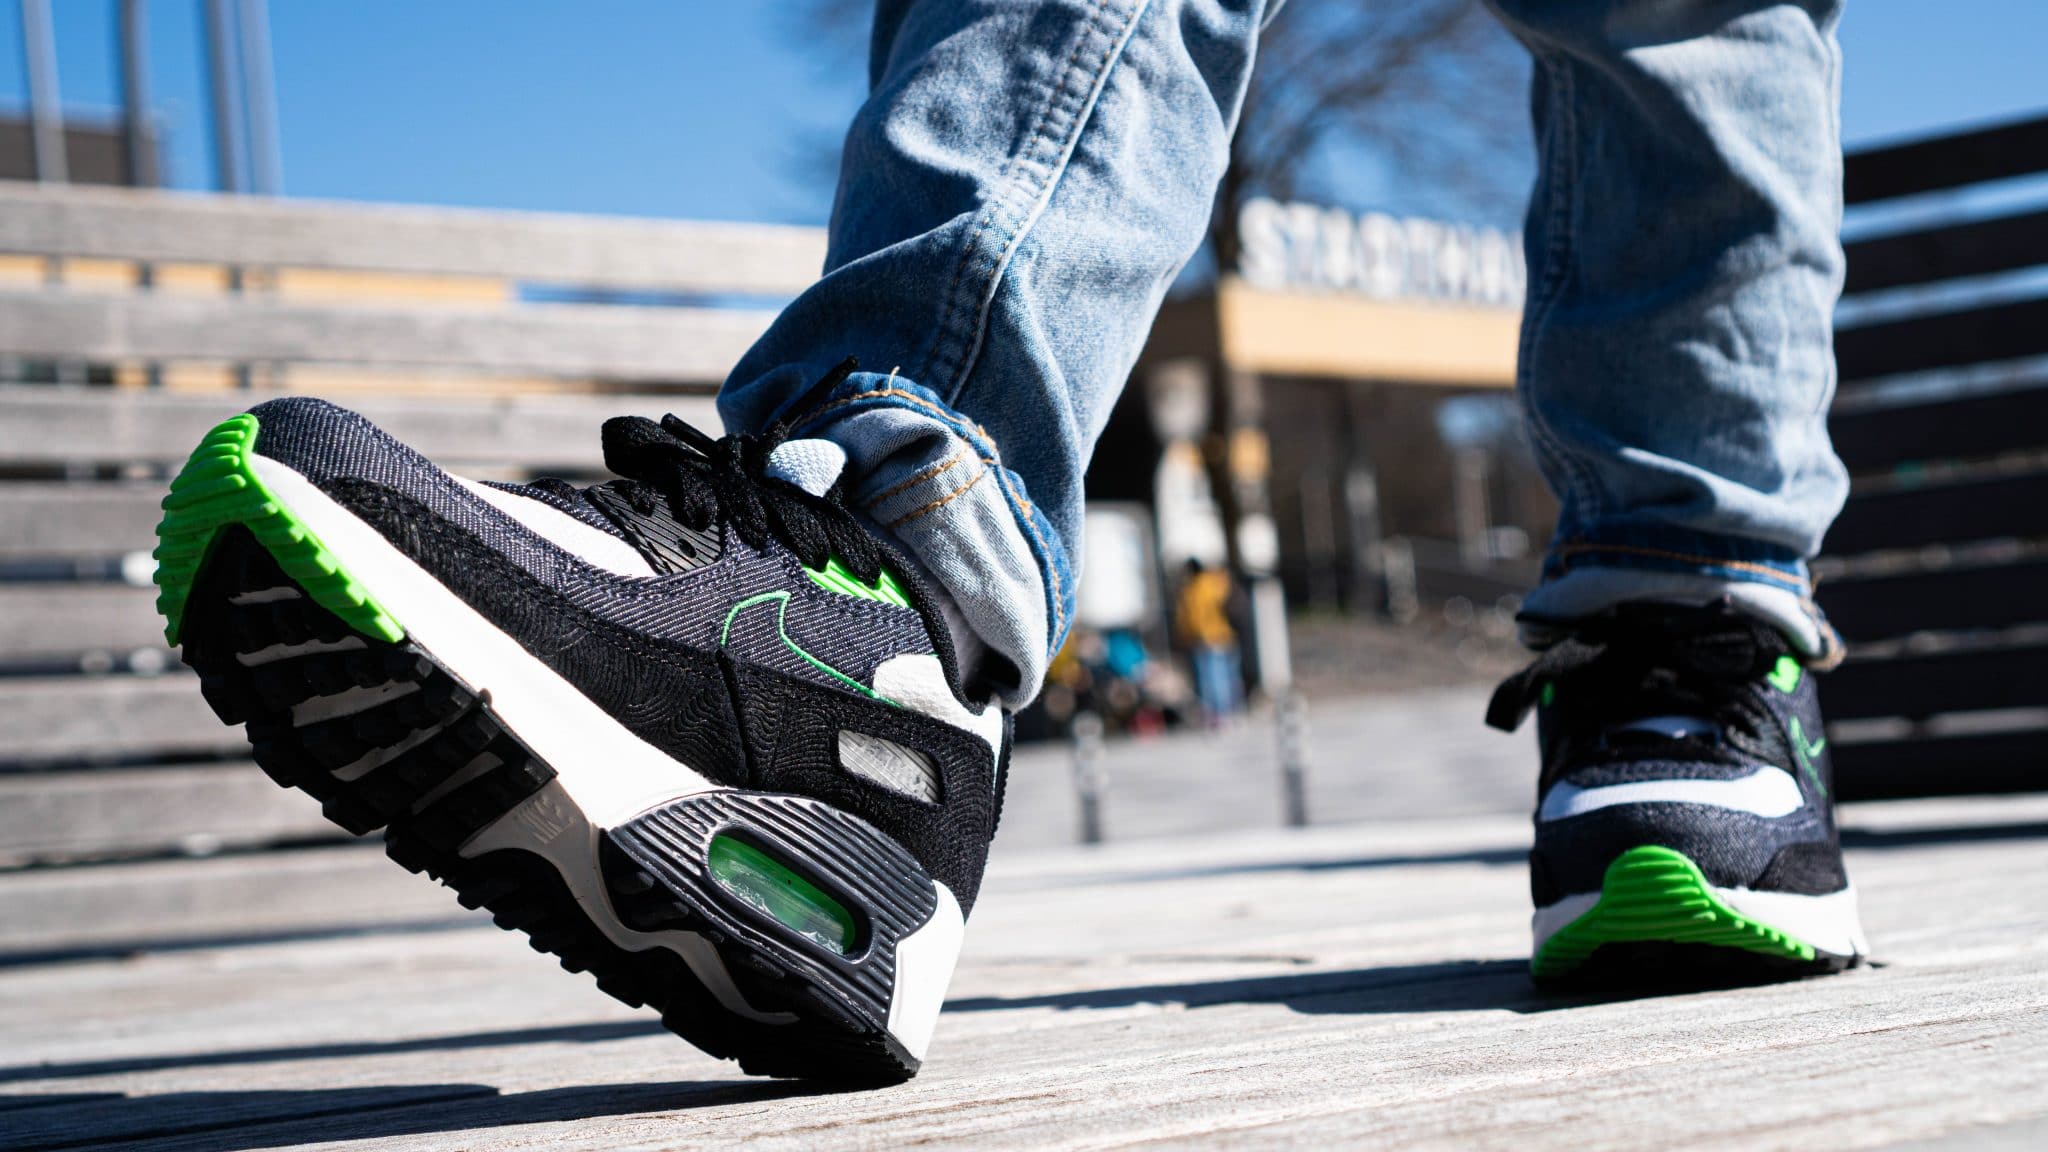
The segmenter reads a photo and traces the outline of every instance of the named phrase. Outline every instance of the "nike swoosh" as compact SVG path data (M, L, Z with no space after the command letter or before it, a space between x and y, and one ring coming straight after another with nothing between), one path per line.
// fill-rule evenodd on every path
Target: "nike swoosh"
M1811 760L1826 748L1827 740L1824 735L1820 740L1809 743L1806 739L1800 719L1795 716L1788 720L1788 730L1795 754L1802 768L1815 787L1824 798L1828 791Z
M901 703L877 692L869 686L829 665L803 648L789 636L786 627L786 612L791 593L785 590L758 594L741 600L732 606L721 630L720 639L721 648L726 645L735 620L745 609L772 602L776 604L776 623L777 633L782 642L790 651L816 668L861 694L882 702L901 707Z

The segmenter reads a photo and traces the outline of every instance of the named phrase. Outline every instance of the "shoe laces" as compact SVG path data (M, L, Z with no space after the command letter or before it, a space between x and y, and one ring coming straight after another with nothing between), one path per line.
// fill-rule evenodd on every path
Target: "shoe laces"
M720 522L756 551L765 550L771 538L781 541L806 568L821 569L835 557L855 579L871 584L879 578L883 562L882 547L846 506L842 480L820 495L767 473L771 455L790 438L794 427L858 367L850 356L791 404L762 433L735 433L715 438L671 413L656 421L634 415L607 419L601 433L605 465L624 479L611 486L644 515L658 514L657 494L666 498L670 517L693 531L703 532Z
M1572 622L1567 635L1497 687L1489 704L1486 723L1505 732L1515 730L1551 685L1570 678L1572 699L1596 701L1609 739L1620 730L1613 724L1652 716L1705 718L1713 722L1715 733L1666 734L1665 739L1726 739L1729 743L1753 748L1767 741L1770 717L1749 688L1790 652L1790 645L1776 628L1724 600L1702 607L1645 603L1625 604L1604 613Z

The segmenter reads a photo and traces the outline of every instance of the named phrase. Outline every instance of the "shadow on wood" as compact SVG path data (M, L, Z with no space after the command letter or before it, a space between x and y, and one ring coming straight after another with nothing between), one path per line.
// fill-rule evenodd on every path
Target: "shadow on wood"
M12 1152L102 1147L114 1141L203 1136L206 1147L226 1151L275 1147L308 1139L375 1139L683 1110L818 1094L788 1082L682 1081L570 1087L509 1094L483 1084L453 1083L319 1089L186 1092L130 1096L107 1093L78 1093L9 1097L1 1101L9 1133L0 1146Z

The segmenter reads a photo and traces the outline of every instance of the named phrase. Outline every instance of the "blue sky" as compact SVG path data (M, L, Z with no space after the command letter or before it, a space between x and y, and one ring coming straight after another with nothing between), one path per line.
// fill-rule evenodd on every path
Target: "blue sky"
M286 192L305 196L751 221L822 222L832 186L817 160L863 96L862 66L799 25L793 3L621 0L576 5L540 0L272 0ZM2048 109L2040 46L2048 43L2048 3L2037 0L1853 0L1845 19L1845 135L1852 144ZM211 185L199 0L154 0L151 19L155 100L169 123L171 182L188 188ZM65 102L77 111L110 111L117 101L112 0L54 0ZM10 4L0 3L0 103L26 99L18 25Z

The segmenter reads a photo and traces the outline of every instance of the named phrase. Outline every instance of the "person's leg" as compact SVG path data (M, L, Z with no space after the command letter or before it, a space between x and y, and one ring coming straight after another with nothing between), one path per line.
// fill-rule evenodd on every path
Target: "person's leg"
M1027 5L984 0L882 0L872 43L871 97L848 132L824 278L793 303L731 374L719 403L730 431L760 430L849 353L864 366L799 426L799 434L833 439L847 450L849 500L896 537L950 593L974 633L1011 665L996 687L1012 708L1032 696L1073 615L1083 467L1172 279L1200 243L1254 56L1266 0L1061 0Z
M1199 696L1208 720L1219 721L1226 715L1228 707L1224 677L1225 669L1221 649L1205 645L1194 649L1192 662Z
M1541 167L1525 227L1529 284L1518 375L1531 435L1563 510L1540 587L1525 605L1530 617L1572 619L1639 597L1703 601L1727 595L1778 624L1809 657L1831 657L1833 640L1810 606L1807 566L1846 493L1846 473L1830 449L1823 419L1835 386L1830 323L1841 278L1838 0L1492 0L1535 59L1534 106Z
M1532 972L1538 977L1707 982L1834 970L1857 963L1866 950L1831 811L1831 774L1812 675L1840 649L1810 600L1806 566L1845 496L1845 473L1829 447L1823 420L1834 387L1830 319L1841 277L1837 3L1739 0L1493 0L1536 59L1535 106L1541 171L1527 220L1529 291L1521 344L1520 387L1534 441L1564 510L1540 586L1525 603L1526 636L1544 651L1494 695L1488 722L1510 729L1531 709L1538 711L1542 765L1530 874L1534 903Z

